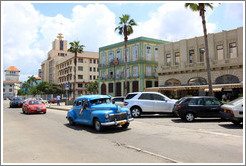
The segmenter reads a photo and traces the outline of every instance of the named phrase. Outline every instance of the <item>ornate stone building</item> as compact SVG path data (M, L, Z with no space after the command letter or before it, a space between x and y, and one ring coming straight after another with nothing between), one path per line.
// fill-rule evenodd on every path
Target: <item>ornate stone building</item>
M175 42L159 45L158 70L158 74L159 88L147 88L150 90L160 91L165 94L176 97L176 98L191 94L194 95L205 95L208 90L207 83L207 76L205 54L204 36L186 39ZM223 92L229 93L235 96L242 92L243 84L243 27L218 33L208 34L208 42L211 72L211 76L214 92L216 92L216 97L220 98Z

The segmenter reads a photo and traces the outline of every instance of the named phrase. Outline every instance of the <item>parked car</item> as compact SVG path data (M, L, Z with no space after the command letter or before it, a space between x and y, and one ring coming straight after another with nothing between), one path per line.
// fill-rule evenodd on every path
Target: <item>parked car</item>
M113 101L115 102L115 105L120 105L118 106L122 107L124 106L124 102L125 98L123 97L113 97L112 100Z
M46 107L44 103L42 101L34 99L29 99L25 100L25 101L22 108L22 112L26 114L35 113L44 113L45 115L46 111Z
M128 93L124 102L124 108L126 108L130 109L131 113L131 115L135 118L140 117L141 114L146 113L172 113L173 107L175 103L178 100L171 99L164 95L160 93L156 92L137 92L133 93Z
M55 98L48 100L48 103L57 103L57 99Z
M66 118L69 122L70 125L73 125L77 123L80 124L90 125L95 127L96 131L101 131L104 127L109 126L117 126L119 125L123 127L123 128L127 128L133 119L130 114L130 113L129 109L125 108L121 108L120 106L117 106L111 102L111 100L110 96L104 95L84 95L86 96L82 96L75 99L72 109L68 111Z
M230 121L236 125L238 125L243 122L243 97L239 97L241 98L238 98L228 103L221 106L221 110L220 113L222 118L230 120Z
M14 97L10 102L10 108L15 107L22 107L24 100L20 97Z
M174 106L173 111L174 113L182 119L187 121L190 122L195 121L193 120L197 117L220 117L220 113L219 112L221 108L222 103L216 98L215 97L203 96L197 96L193 97L184 97L177 101Z

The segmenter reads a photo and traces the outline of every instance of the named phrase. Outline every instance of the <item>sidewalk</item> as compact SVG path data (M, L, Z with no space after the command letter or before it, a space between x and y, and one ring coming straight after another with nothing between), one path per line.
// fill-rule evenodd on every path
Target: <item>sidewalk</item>
M71 105L65 105L65 102L61 102L59 107L57 104L58 103L51 104L53 103L46 103L46 108L49 109L55 109L59 110L68 111L71 109L72 109L73 106Z

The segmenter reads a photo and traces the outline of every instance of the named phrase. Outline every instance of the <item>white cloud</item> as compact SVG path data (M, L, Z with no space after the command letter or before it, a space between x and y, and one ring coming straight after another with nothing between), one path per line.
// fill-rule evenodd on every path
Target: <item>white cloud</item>
M187 38L191 38L197 36L201 36L203 35L203 31L201 17L199 16L199 12L192 12L189 8L185 8L183 3L177 3L173 2L175 3L167 3L159 7L157 11L151 14L151 19L145 22L138 23L139 25L138 26L134 28L134 33L131 38L133 38L137 36L142 36L151 37L159 39L171 41L175 41ZM212 23L207 23L207 29L208 33L212 33L216 29L216 25ZM208 10L206 14L210 15L211 10Z

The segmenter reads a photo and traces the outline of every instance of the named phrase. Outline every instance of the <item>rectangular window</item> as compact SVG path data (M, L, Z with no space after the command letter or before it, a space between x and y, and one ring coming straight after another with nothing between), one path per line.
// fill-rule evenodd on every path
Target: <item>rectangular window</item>
M200 48L199 51L200 49L199 53L200 51L200 59L199 57L200 62L204 62L205 50L204 48Z
M96 68L94 66L93 71L96 72Z
M93 60L94 64L96 64L96 60L95 59Z
M83 84L78 84L78 87L81 88L83 87Z
M189 50L189 63L193 63L194 62L194 58L193 60L194 56L194 50Z
M166 62L167 66L171 66L171 54L166 54Z
M82 66L78 66L78 71L83 71L83 67ZM70 68L70 70L71 70L71 69Z
M63 50L63 40L60 40L60 50Z
M96 78L95 74L93 77L93 80L97 79Z
M79 64L80 63L83 63L83 59L79 58L81 59L78 59Z
M237 56L237 47L236 42L232 43L229 43L229 50L230 58L236 58Z
M121 50L117 50L116 53L116 60L121 60Z
M113 93L113 83L109 83L109 93Z
M5 92L5 88L3 88L3 92Z
M179 52L175 52L175 65L179 65L180 61L180 53Z
M217 52L218 60L223 60L224 59L223 56L223 45L217 45L216 48L217 48Z
M9 92L12 92L12 89L9 89Z
M78 79L83 79L83 75L78 75Z
M152 59L152 47L150 46L146 46L146 50L144 51L146 51L145 56L146 56L146 60L151 61Z
M92 80L92 76L90 74L90 80Z
M90 59L90 63L92 63L92 59Z
M132 60L134 61L138 60L138 46L133 46L132 49Z
M155 61L158 61L158 47L155 47L154 49L154 53Z
M90 67L90 71L92 71L92 67Z

